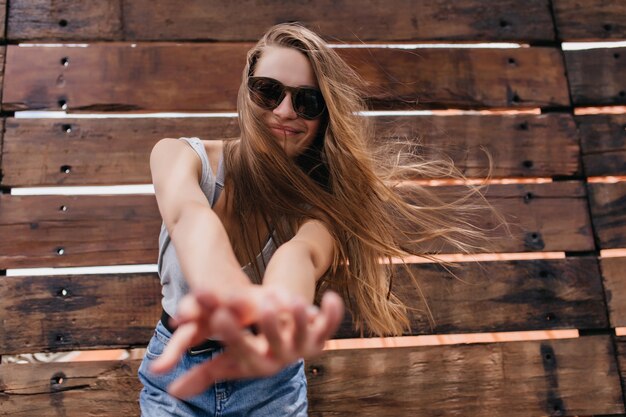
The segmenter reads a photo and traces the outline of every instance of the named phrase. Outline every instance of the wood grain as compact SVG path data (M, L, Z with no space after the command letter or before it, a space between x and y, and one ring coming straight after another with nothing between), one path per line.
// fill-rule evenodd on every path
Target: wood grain
M101 416L140 416L138 399L141 386L137 376L139 361L109 361L105 362L50 363L24 366L9 364L0 365L0 415L25 417L36 416L63 416L67 417L92 415Z
M615 342L618 356L617 361L618 359L619 371L622 383L622 387L626 386L626 337L616 337ZM626 393L624 393L624 401L626 404Z
M597 41L614 39L619 40L626 38L626 3L619 1L589 0L582 1L578 0L552 0L556 25L556 29L560 39L564 41Z
M138 274L38 276L28 277L3 277L0 281L0 294L2 294L0 334L2 338L0 352L10 354L136 346L145 347L161 314L161 288L157 274Z
M588 50L568 51L564 52L572 100L573 104L577 106L626 105L626 48L601 48Z
M162 223L154 195L44 196L28 196L0 195L0 269L27 267L62 266L113 265L157 263L158 234Z
M405 271L401 271L395 285L401 299L411 307L416 309L416 313L411 315L413 334L444 333L470 333L567 328L607 328L606 309L597 260L591 257L576 257L556 260L500 261L455 264L448 273L443 267L433 264L413 264L412 270L435 321L433 329L429 325L425 302L419 297L414 283Z
M541 184L491 185L486 192L486 198L509 220L512 236L494 237L494 243L498 251L508 252L527 251L588 251L594 248L593 239L587 204L586 192L581 182L572 181ZM495 225L489 219L485 222L488 227Z
M616 257L614 258L605 258L601 260L601 267L604 287L608 308L609 319L612 327L613 328L626 326L626 257Z
M7 119L2 160L4 171L3 185L13 187L33 186L143 184L151 182L148 161L151 148L161 137L198 136L204 139L238 137L239 130L236 118L216 118L179 118L47 119ZM579 170L579 149L576 127L571 116L562 114L492 116L470 115L442 117L438 116L374 117L379 143L383 144L392 137L407 138L420 145L419 152L427 159L450 157L461 172L468 177L485 177L489 171L489 154L492 160L491 177L546 177L575 175Z
M144 44L134 46L122 44L95 44L85 48L58 47L54 48L9 46L7 54L6 81L4 85L3 108L9 110L44 109L59 110L64 105L71 111L231 111L236 108L235 101L249 44L229 43ZM485 49L425 49L350 48L337 50L339 54L364 77L369 86L366 95L374 109L454 108L520 108L568 106L569 99L560 51L553 48Z
M319 358L306 362L309 391L309 414L314 417L325 416L353 416L356 410L360 416L396 416L400 415L451 416L483 415L523 417L553 415L600 415L625 413L613 346L608 336L592 336L578 339L403 348L326 351ZM135 416L139 414L137 399L140 385L136 377L139 361L56 363L29 365L0 365L0 409L8 416L83 416L89 414L104 416Z
M261 2L250 0L227 2L215 0L190 0L183 3L170 0L124 0L76 3L70 0L47 1L43 0L12 0L9 12L9 36L10 40L61 40L65 41L96 40L142 40L157 41L164 40L257 41L271 25L281 22L299 22L321 34L329 41L368 42L431 41L435 40L554 41L554 31L548 0L533 0L525 2L523 6L515 0L490 1L478 0L467 0L452 2L398 0L386 3L367 1L349 0L338 3L330 0L316 1L313 14L310 4L280 0Z
M4 91L5 68L6 66L6 48L8 48L4 45L0 45L0 63L2 63L2 65L0 65L0 86L2 86L2 88L0 88L0 93L3 93Z
M9 5L7 22L8 26L7 37L12 41L53 41L57 40L70 41L120 40L122 27L121 0L115 0L92 2L79 2L67 0L54 1L38 0L12 0Z
M7 4L7 0L0 0L0 40L4 42L6 38L6 26Z
M621 248L626 247L626 183L622 182L616 183L592 183L588 184L590 204L590 210L596 238L601 249Z
M0 269L27 267L47 267L133 264L156 263L158 235L162 221L153 195L98 195L66 196L62 195L34 196L0 195ZM491 242L489 251L504 252L543 251L588 251L594 248L584 186L579 181L541 184L491 185L487 191L487 199L510 223L510 235L501 228L489 235ZM495 229L499 222L496 218L484 214L470 221L489 230ZM436 192L458 195L459 187L439 187ZM429 248L420 250L438 251L453 250L433 241Z
M411 264L416 283L400 266L394 284L394 291L410 308L411 335L583 328L587 329L608 328L606 309L597 260L593 258L570 258L557 260L509 261L455 264L451 273L434 264ZM145 347L160 316L161 288L157 274L132 274L54 275L52 276L15 276L0 278L0 354L58 351L82 349ZM348 313L335 338L358 337ZM426 308L432 313L433 324Z
M319 359L307 363L311 416L326 416L349 415L357 409L360 416L390 416L401 415L458 416L479 415L512 416L579 415L622 413L624 409L612 345L609 337L601 336L567 340L458 346L439 346L435 348L408 348L328 352Z
M577 116L576 121L579 127L581 142L581 147L584 171L587 176L599 176L626 175L626 115L612 114L600 114L596 115Z

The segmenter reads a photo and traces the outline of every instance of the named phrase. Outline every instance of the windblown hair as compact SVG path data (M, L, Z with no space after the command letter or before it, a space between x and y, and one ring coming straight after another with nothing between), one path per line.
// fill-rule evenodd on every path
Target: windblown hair
M226 194L239 220L231 240L235 253L242 264L251 263L260 277L252 242L262 242L258 220L251 228L249 219L262 219L279 244L288 241L306 219L316 219L324 223L336 241L331 269L318 282L318 293L330 287L342 295L359 330L380 335L398 335L410 329L406 305L395 294L393 282L401 266L412 277L411 270L404 261L413 254L425 257L441 251L473 252L484 240L485 231L477 225L480 217L492 211L476 187L465 185L463 193L445 196L413 181L417 178L462 178L461 174L446 160L427 160L417 152L417 144L407 139L377 141L369 119L360 113L368 108L363 96L364 83L355 71L315 33L297 24L280 24L271 28L249 52L238 96L238 108L241 139L225 142ZM295 160L288 157L262 121L258 108L251 102L246 79L254 74L256 64L266 48L275 46L295 49L308 57L327 107L313 144Z

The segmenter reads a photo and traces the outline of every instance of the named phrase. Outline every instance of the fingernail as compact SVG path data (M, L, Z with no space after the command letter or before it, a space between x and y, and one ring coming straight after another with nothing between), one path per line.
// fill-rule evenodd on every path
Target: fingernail
M306 310L308 314L314 315L319 313L319 309L318 307L313 305L309 305Z

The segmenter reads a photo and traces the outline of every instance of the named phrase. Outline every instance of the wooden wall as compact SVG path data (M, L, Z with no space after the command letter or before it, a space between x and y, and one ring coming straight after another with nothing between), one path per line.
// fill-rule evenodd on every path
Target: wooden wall
M160 314L160 289L156 273L27 276L6 276L7 269L156 263L160 217L153 195L11 195L21 187L134 184L150 183L148 156L153 145L162 137L198 136L207 139L236 136L238 127L233 117L118 118L75 117L82 113L233 112L246 51L271 24L296 20L319 32L332 44L365 44L366 48L342 48L337 51L368 81L370 106L376 110L474 110L428 115L375 116L381 139L402 132L448 152L468 178L483 178L489 169L485 149L494 157L493 180L486 197L513 223L513 238L496 241L496 252L517 254L514 260L460 263L456 280L435 264L415 264L437 326L432 330L424 313L412 315L413 335L578 329L582 337L572 339L374 349L332 350L307 363L311 416L443 416L626 415L623 389L626 373L626 336L617 336L615 329L626 326L626 258L604 256L603 250L626 248L626 182L606 179L626 175L626 58L626 47L563 51L562 42L626 40L626 5L622 1L528 0L390 1L242 2L141 0L79 1L0 0L1 34L2 135L0 143L0 354L139 347L146 345ZM137 361L0 365L0 415L25 416L138 415ZM524 47L496 49L434 48L404 49L374 47L383 43L444 43L513 42ZM17 110L67 110L68 118L15 118ZM398 284L406 301L423 312L424 303L405 279ZM346 321L337 337L356 336ZM560 252L560 259L542 259L545 252Z

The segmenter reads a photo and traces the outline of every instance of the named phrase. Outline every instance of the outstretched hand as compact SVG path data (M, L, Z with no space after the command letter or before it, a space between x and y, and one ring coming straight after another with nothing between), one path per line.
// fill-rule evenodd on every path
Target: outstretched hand
M224 352L215 358L195 367L173 382L168 389L171 394L180 398L193 396L203 391L217 380L225 380L273 375L289 364L300 358L308 358L320 353L325 343L337 329L343 317L343 302L337 294L329 291L324 295L319 309L276 288L259 286L252 286L235 295L222 300L212 293L190 293L182 300L173 324L178 326L162 355L153 363L151 370L156 373L163 373L174 367L186 350L209 338L219 339L225 347ZM255 323L258 331L255 335L247 327Z

